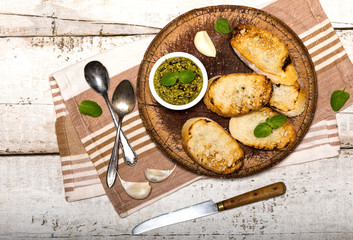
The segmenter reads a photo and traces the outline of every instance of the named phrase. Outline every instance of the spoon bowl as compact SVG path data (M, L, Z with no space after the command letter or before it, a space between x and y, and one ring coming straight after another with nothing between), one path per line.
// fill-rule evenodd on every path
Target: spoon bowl
M85 78L89 86L93 89L98 93L103 96L103 95L107 95L107 93L109 89L109 83L110 83L109 79L109 75L107 69L100 62L96 61L91 61L85 66L84 71Z
M130 81L125 79L121 82L115 90L112 97L112 106L115 111L119 117L119 120L125 116L127 114L131 113L135 106L136 102L135 92L133 87Z

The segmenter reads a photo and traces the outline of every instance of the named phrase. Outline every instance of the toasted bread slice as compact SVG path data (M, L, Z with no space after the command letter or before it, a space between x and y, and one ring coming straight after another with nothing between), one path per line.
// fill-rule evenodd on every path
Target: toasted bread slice
M264 107L257 111L242 116L236 117L231 118L229 124L229 130L232 136L239 141L245 145L260 149L269 150L273 150L274 148L281 149L286 147L293 143L297 134L288 120L280 127L277 129L273 129L271 134L269 136L262 138L257 138L254 134L254 130L257 125L266 121L266 119L275 115L279 113L277 113L268 107Z
M267 104L271 96L272 88L272 82L263 75L253 74L230 74L224 76L212 78L209 81L207 90L203 100L206 106L212 111L218 114L219 116L228 117L236 116L260 109L263 106Z
M219 174L227 174L232 173L241 167L243 163L244 152L240 147L236 140L230 136L230 134L214 121L206 118L198 117L200 118L191 118L183 125L182 132L182 145L184 150L192 160L207 169Z
M297 81L294 85L288 86L290 85L274 84L273 89L272 95L269 102L269 105L274 108L279 112L290 117L294 117L300 115L304 110L305 106L306 96L305 90Z
M273 83L278 84L293 85L299 77L294 67L292 58L283 41L270 32L254 26L248 25L238 25L233 31L230 43L234 51L245 64L258 74L266 75Z

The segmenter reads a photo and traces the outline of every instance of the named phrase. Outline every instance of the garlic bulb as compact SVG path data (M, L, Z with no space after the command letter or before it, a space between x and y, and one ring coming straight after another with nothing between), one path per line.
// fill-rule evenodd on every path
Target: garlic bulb
M128 195L133 198L139 200L144 199L148 197L152 189L148 182L129 182L122 180L119 174L118 175L120 180L123 187Z
M145 176L148 181L153 182L161 182L168 178L172 173L175 170L176 166L176 164L173 169L169 170L150 169L148 167L145 171Z
M197 50L201 53L209 57L216 57L216 50L214 45L211 39L206 31L201 31L197 32L194 38L194 44Z

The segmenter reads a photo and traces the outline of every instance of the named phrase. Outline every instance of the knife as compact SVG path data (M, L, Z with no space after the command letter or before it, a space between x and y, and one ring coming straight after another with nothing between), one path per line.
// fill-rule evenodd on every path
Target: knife
M216 203L210 200L191 206L168 213L152 218L143 222L138 225L132 230L132 234L140 234L147 231L161 227L185 221L193 219L210 215L215 213L234 208L266 199L284 194L286 191L286 185L282 182L278 182L246 193L245 193L223 201Z

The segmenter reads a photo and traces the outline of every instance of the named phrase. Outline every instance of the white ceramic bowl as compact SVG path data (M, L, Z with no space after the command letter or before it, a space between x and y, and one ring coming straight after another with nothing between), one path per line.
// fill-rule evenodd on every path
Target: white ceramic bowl
M197 58L192 55L188 53L182 52L172 52L162 57L158 60L157 61L152 68L149 77L149 86L152 94L158 103L167 108L174 110L184 110L189 108L195 105L202 99L206 92L208 83L208 78L206 70L203 64ZM153 81L155 73L157 69L166 59L172 58L175 57L182 57L187 58L193 61L200 69L202 74L203 80L203 85L201 91L197 97L192 101L189 103L182 105L175 105L168 103L161 98L156 91L154 85Z

